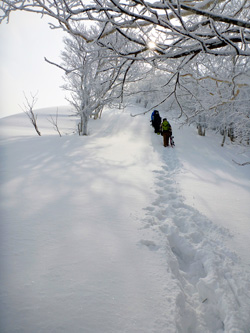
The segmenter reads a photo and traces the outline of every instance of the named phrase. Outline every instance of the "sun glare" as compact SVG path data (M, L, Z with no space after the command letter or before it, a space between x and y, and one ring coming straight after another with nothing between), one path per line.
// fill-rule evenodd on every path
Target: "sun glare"
M147 45L149 49L153 50L154 49L156 48L156 44L152 41L149 41Z

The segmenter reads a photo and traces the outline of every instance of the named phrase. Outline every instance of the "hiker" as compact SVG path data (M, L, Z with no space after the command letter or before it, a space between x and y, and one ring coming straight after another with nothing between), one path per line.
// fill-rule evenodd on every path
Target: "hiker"
M169 140L172 134L172 129L170 123L166 120L168 119L164 118L161 125L161 133L163 137L163 143L164 147L170 146L169 145Z
M160 134L161 118L159 112L156 110L155 109L151 115L151 121L152 125L154 128L154 132L158 134Z

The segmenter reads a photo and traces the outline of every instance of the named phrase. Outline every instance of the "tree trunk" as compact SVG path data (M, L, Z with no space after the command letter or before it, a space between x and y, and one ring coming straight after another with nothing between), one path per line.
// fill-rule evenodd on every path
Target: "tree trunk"
M197 127L198 131L198 135L203 136L205 136L205 127L201 126L203 125L198 124Z
M82 112L81 116L81 120L78 128L79 132L79 135L82 136L89 134L87 133L88 125L88 119L89 119L85 112Z

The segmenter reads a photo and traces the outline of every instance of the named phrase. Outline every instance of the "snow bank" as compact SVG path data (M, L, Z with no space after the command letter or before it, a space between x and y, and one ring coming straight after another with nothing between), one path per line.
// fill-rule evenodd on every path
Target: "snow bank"
M186 200L185 202L197 209L208 217L213 222L229 230L233 237L228 239L228 246L240 256L246 266L250 267L249 247L250 233L249 223L250 221L250 164L243 167L236 164L233 162L243 163L250 160L250 147L241 147L233 145L228 141L222 149L221 144L221 136L208 132L206 137L197 136L195 129L189 128L183 128L178 130L176 134L178 142L177 150L182 163L182 170L177 176L179 184Z

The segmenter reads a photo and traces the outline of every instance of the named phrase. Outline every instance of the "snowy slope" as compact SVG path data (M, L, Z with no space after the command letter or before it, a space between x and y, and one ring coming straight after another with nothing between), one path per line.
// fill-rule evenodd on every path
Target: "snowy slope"
M232 145L228 139L224 147L220 145L222 137L213 133L209 133L204 137L197 136L195 129L183 128L178 131L178 153L182 163L183 171L178 175L180 186L188 204L196 208L215 223L223 227L228 228L233 236L228 241L228 245L239 254L245 264L250 267L249 245L250 235L250 165L240 166L232 162L242 163L250 161L250 148L241 147Z
M241 249L237 243L231 244L233 223L226 224L220 211L217 221L211 220L199 201L213 190L208 186L207 193L198 195L198 181L193 175L204 175L204 161L199 170L199 162L208 155L201 155L204 150L214 151L210 140L200 143L196 136L189 131L180 130L174 125L176 149L166 148L161 146L162 137L154 134L149 124L149 115L131 118L129 113L136 110L129 108L125 111L105 112L101 120L90 122L90 135L86 137L67 135L60 138L50 127L46 120L50 111L42 110L37 121L44 136L38 137L23 116L17 121L16 116L0 119L1 141L1 259L0 286L1 308L1 332L65 332L104 333L223 332L249 332L250 322L250 274L247 261L241 262ZM231 176L238 185L245 180L244 194L249 197L249 174L243 170L239 176L237 166L232 164ZM217 170L215 188L219 180L223 179L222 185L230 187L231 181L226 182L225 170L220 170L223 159L213 161L213 167ZM63 110L63 115L59 120L64 132L72 134L74 126L74 119L66 117L67 110ZM239 201L238 207L242 212L240 233L246 229L245 224L249 216L245 201ZM187 152L187 139L197 143L197 151ZM204 188L213 183L202 178ZM242 245L250 253L249 240ZM195 172L191 163L196 157ZM232 208L222 201L227 211ZM190 191L192 179L194 194Z

